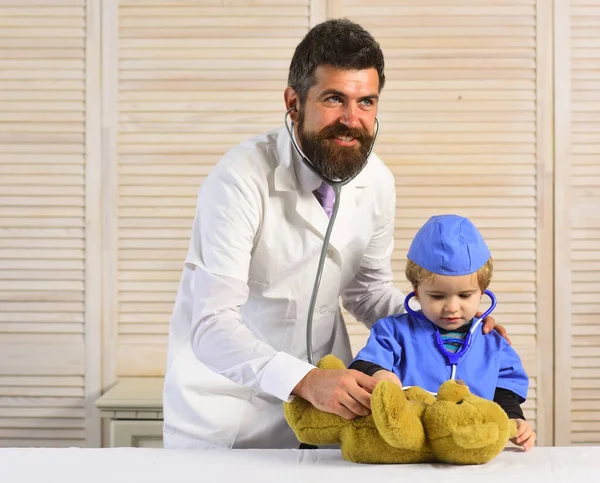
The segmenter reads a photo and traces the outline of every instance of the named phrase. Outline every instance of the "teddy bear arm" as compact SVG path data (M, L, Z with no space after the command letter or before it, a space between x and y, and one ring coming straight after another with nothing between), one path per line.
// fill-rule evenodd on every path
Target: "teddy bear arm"
M436 398L433 394L423 388L417 386L413 386L403 391L408 401L420 401L426 404L426 405L430 405L434 403Z
M394 383L389 381L383 381L377 385L372 395L371 404L373 419L380 435L390 446L415 451L420 451L427 448L427 440L421 418L426 406L423 402L415 401L407 401L402 389Z
M291 403L284 403L284 414L288 424L301 442L314 445L334 444L339 443L340 431L347 423L344 419L339 416L321 411L317 409L308 402L300 397L296 397Z
M508 428L509 430L509 439L515 438L516 437L518 432L517 429L517 424L515 420L511 419L510 418L508 422L509 426Z
M499 441L500 437L500 431L497 423L493 422L486 422L488 423L474 424L457 428L452 431L452 438L457 445L465 449L473 449L482 448Z

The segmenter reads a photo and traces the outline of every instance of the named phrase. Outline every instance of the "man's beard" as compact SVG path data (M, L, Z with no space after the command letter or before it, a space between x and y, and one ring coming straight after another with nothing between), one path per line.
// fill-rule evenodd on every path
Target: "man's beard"
M331 180L347 180L358 174L365 165L374 138L365 130L357 128L350 128L338 122L325 127L318 133L304 131L304 114L302 109L299 113L297 126L299 139L303 152L322 175ZM355 138L359 144L351 146L340 146L334 139L339 136Z

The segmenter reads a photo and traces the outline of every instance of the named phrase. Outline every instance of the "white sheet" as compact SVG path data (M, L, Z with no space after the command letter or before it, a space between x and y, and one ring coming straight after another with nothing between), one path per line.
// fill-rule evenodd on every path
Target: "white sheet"
M339 450L221 450L187 451L142 448L90 449L71 448L67 449L17 448L0 449L0 483L34 483L49 482L72 483L109 483L132 482L155 483L192 482L196 483L231 482L289 483L293 482L312 483L323 481L334 483L428 482L451 483L458 482L505 483L516 480L531 483L577 482L588 483L600 481L600 446L594 447L537 447L526 453L514 448L508 449L488 464L479 466L453 466L437 464L417 465L359 465L342 461Z

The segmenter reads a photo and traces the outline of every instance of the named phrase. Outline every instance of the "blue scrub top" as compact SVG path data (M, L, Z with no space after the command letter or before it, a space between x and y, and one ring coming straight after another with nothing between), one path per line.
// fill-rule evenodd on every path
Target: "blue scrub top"
M432 322L405 314L383 318L373 325L367 344L357 355L355 359L373 363L396 374L404 386L419 386L436 394L440 385L451 377L452 367L438 349L435 340L436 327ZM480 327L476 329L472 336L472 344L457 366L456 378L465 381L472 393L489 400L493 400L496 388L504 388L517 394L521 403L526 401L529 379L516 352L495 330L485 336Z

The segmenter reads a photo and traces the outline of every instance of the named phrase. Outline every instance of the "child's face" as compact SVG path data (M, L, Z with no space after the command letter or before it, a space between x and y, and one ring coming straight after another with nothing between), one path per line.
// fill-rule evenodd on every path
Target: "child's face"
M435 275L432 282L419 284L416 294L421 306L424 315L440 328L452 330L458 328L471 320L478 310L482 296L482 292L477 283L477 277L474 273L470 275L456 276Z

